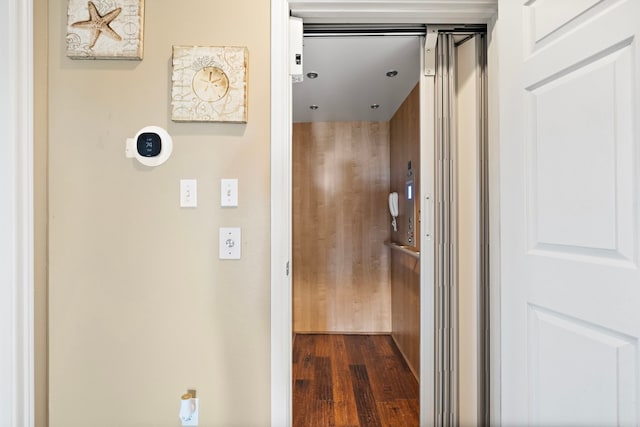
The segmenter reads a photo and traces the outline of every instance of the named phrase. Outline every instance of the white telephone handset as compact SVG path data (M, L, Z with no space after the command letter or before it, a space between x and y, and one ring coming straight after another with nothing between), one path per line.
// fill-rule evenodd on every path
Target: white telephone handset
M395 232L397 232L397 226L396 219L398 215L398 194L397 192L393 192L389 194L389 210L392 217L392 221L391 223Z

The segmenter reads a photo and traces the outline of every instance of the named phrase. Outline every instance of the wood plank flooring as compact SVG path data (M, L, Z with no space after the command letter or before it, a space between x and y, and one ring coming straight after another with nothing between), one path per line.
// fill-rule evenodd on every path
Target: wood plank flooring
M419 390L417 382L390 336L386 335L309 335L297 334L293 348L293 427L364 427L375 426L410 427L419 425Z

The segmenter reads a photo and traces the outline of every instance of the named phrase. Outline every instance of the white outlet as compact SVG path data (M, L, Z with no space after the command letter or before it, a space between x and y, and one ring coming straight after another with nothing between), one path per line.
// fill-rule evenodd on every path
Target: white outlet
M238 179L221 179L221 207L238 207Z
M180 419L183 427L197 427L199 423L199 399L197 398L187 399L187 405L183 405L185 401L181 401ZM182 405L186 406L183 409Z
M241 259L241 229L236 227L237 228L219 228L219 259Z
M193 179L180 179L180 207L197 207L197 180Z

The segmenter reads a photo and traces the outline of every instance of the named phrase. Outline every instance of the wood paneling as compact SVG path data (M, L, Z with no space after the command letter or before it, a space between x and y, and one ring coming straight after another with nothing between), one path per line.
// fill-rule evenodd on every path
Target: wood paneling
M294 427L329 426L343 427L360 426L419 426L419 397L418 384L389 335L368 336L360 335L297 335L293 351L293 423Z
M419 379L420 359L420 261L408 255L392 250L391 257L392 308L393 317L392 322L392 335L398 347L405 357L412 371Z
M398 231L392 233L392 241L410 246L419 247L419 230L418 214L420 207L420 133L419 110L419 88L417 84L395 114L390 122L390 164L391 168L390 187L390 192L397 192L399 196L399 214L397 219ZM410 243L407 239L407 214L406 191L408 161L411 161L414 181L415 221L414 241Z
M419 221L415 220L415 230L414 243L409 244L407 240L405 189L407 178L407 163L410 159L412 163L415 197L415 216L419 219L420 186L420 162L419 86L416 86L395 114L390 123L390 137L391 191L398 191L399 197L398 233L392 232L392 240L398 243L419 247ZM392 335L415 375L419 378L420 340L420 269L419 260L393 250L391 256L392 320Z
M389 249L383 245L390 236L388 207L389 177L389 123L365 122L336 122L332 123L295 123L293 129L293 325L295 332L387 332L391 331L389 260Z

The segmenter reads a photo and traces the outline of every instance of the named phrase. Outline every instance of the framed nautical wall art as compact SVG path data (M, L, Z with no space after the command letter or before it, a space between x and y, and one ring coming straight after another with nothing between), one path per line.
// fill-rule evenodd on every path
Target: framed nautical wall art
M67 43L67 56L74 59L128 59L141 60L143 56L143 40L144 0L68 0L68 11L66 45Z
M247 95L248 51L246 47L173 46L172 99L172 120L190 122L224 122L247 123Z

